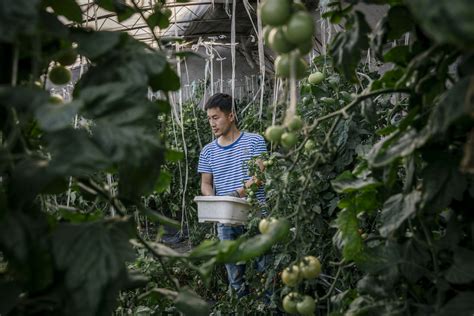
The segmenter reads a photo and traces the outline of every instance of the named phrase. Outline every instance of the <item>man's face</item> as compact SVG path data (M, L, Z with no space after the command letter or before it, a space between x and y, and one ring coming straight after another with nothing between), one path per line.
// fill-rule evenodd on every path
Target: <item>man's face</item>
M211 127L212 131L217 138L223 135L227 135L230 131L234 122L234 115L231 113L226 114L225 112L221 111L221 108L215 107L207 110L207 114L209 123Z

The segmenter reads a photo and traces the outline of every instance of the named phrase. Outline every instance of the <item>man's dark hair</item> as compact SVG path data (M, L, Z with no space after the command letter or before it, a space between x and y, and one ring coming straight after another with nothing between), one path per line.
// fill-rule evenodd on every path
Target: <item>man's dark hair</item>
M233 105L232 98L230 95L222 93L216 93L208 99L208 100L204 107L204 110L207 110L211 108L215 108L217 107L223 112L227 114L232 112L232 107Z

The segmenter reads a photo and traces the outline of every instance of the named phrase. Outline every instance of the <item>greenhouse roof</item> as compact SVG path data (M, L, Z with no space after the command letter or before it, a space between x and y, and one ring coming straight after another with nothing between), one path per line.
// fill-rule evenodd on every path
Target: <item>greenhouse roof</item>
M163 29L155 28L155 34L162 38L179 36L189 40L196 40L201 37L207 38L212 37L223 39L227 38L231 32L232 1L226 0L196 0L183 3L174 1L166 3L165 7L171 9L172 13L169 27ZM104 10L95 4L93 0L79 0L80 5L83 13L83 25L97 30L118 31L126 31L131 35L140 40L152 45L155 42L153 34L146 24L142 16L137 13L125 20L119 21L115 13ZM236 36L248 36L251 34L252 22L249 17L250 15L256 24L256 17L255 11L256 3L254 0L252 5L248 1L238 1L236 4ZM146 17L150 15L154 6L157 1L145 1L135 1L139 7L143 9L143 16ZM247 11L243 3L247 4ZM131 1L126 1L131 6Z

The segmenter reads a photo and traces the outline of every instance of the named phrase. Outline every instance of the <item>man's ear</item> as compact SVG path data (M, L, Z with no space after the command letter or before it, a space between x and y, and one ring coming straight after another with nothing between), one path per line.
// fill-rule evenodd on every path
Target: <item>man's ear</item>
M230 112L229 115L230 120L233 122L235 122L235 116L234 112Z

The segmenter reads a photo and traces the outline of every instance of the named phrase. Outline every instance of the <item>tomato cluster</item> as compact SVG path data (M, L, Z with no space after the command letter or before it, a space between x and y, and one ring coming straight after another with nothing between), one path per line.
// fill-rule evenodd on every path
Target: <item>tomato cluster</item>
M284 284L290 287L295 287L304 279L310 280L318 277L321 271L321 263L315 256L306 256L297 264L291 266L284 269L281 275L282 281ZM313 315L316 306L315 301L310 295L303 295L297 292L291 292L283 298L282 304L285 311L291 314Z
M307 63L302 57L310 52L313 46L314 24L314 19L301 2L288 0L265 0L261 5L259 9L262 22L265 26L264 31L264 39L266 44L278 55L275 61L275 71L278 77L287 78L293 77L297 79L304 77L307 67Z
M298 140L296 132L298 132L302 128L304 124L302 119L298 116L294 116L293 118L289 120L285 127L278 125L273 125L267 128L265 132L265 138L269 141L276 144L281 144L285 149L289 149L295 146Z

